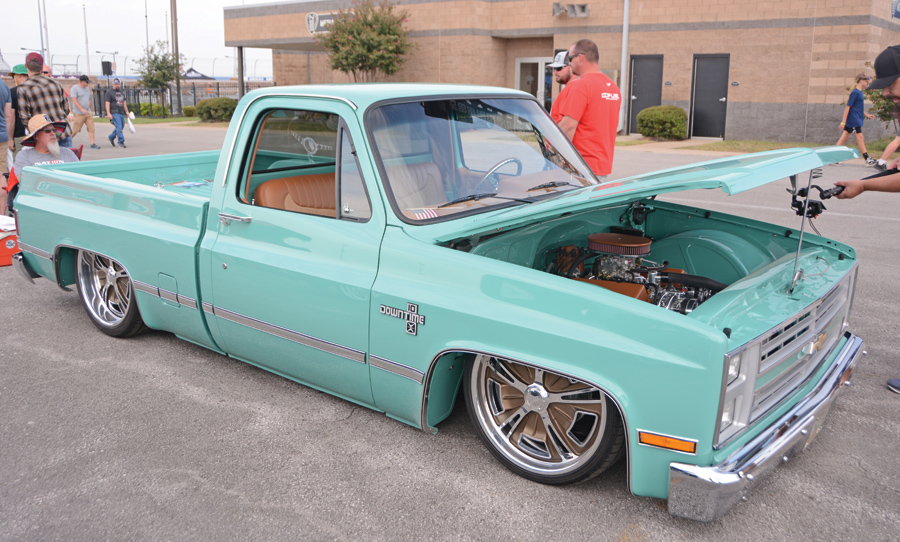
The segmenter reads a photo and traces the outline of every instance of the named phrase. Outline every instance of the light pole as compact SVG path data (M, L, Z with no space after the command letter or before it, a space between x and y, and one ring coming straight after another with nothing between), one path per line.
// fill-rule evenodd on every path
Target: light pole
M145 0L145 21L146 39L147 49L149 55L149 26L148 17L147 0Z

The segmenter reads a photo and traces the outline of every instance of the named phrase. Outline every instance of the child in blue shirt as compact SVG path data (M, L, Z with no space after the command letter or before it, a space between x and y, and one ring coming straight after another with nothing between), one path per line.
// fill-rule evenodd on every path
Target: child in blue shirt
M844 145L850 134L855 132L858 147L867 165L872 165L875 163L874 159L870 158L866 150L862 129L864 118L874 119L876 116L864 112L864 102L865 98L863 92L870 85L870 77L863 73L856 75L856 86L851 92L844 111L842 121L840 125L842 132L836 145Z

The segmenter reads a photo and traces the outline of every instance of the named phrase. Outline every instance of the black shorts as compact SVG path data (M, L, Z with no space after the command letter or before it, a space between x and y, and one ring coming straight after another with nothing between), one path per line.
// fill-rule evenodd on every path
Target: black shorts
M855 127L846 126L842 129L845 131L852 134L854 132L862 134L862 128L861 126Z

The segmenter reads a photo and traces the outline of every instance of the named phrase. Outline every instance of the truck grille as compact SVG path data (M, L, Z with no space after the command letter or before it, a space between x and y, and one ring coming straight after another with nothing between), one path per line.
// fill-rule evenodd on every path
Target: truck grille
M842 334L844 321L850 309L856 272L849 274L824 297L813 305L762 337L760 344L760 358L750 415L750 423L765 415L808 381L839 342Z

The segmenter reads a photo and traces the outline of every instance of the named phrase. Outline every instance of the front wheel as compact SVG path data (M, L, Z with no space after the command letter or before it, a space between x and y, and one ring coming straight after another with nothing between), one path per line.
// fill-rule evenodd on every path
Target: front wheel
M624 430L619 413L607 395L592 385L548 371L486 355L478 355L467 365L464 383L467 410L479 436L495 457L510 470L530 480L546 484L559 485L585 481L603 472L617 460L624 448Z
M123 338L132 336L144 330L145 326L138 310L131 278L123 266L118 262L108 257L85 250L78 250L75 265L77 289L86 311L94 324L105 334L115 337Z

